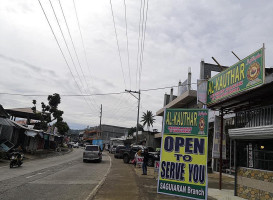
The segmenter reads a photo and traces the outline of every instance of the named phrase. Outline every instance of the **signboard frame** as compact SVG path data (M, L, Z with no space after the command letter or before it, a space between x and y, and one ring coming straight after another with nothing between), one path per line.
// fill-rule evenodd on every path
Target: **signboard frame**
M264 84L265 80L265 57L264 46L233 65L227 69L216 75L208 80L207 93L207 104L209 107L216 104L226 100L229 98L237 96L255 88L259 87Z
M208 181L207 166L208 144L208 109L166 109L165 107L164 114L164 122L162 132L161 152L157 188L157 193L193 199L203 199L207 200L208 194ZM163 180L161 177L162 167L165 156L164 142L165 135L168 136L173 135L174 138L185 138L194 137L199 139L199 137L204 140L203 149L203 153L200 153L200 151L192 157L194 157L189 161L192 165L196 165L200 164L200 172L201 170L201 166L205 167L203 178L204 178L204 183L192 183L192 179L190 182L190 172L188 174L182 173L186 175L185 176L182 181L171 179L164 178ZM187 127L183 127L182 122L177 126L179 131L183 131L180 133L178 131L170 133L171 132L166 132L166 120L167 111L180 112L187 112L198 113L198 118L196 117L198 124L198 129L191 127L191 133L182 133ZM180 190L183 186L183 190L180 195L176 190L170 192L165 189L163 189L167 191L163 192L161 187L161 183L175 187L180 187ZM184 159L184 163L179 160L176 165L183 164L186 172L186 170L190 171L190 163L185 163L186 161ZM195 197L199 195L191 193L192 189L197 191L198 189L199 191L203 190L204 194L202 197ZM172 128L167 127L169 130L173 131ZM185 156L189 156L185 151ZM181 149L184 146L180 146ZM189 181L185 180L188 178ZM200 154L198 158L198 153ZM199 175L201 176L201 171ZM196 160L193 162L191 161ZM201 116L204 115L204 117ZM186 125L186 123L183 124ZM179 151L180 154L180 148Z

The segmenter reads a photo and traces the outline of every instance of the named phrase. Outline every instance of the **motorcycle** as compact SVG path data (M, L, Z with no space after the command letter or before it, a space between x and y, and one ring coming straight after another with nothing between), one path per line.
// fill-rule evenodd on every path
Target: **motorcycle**
M23 163L23 154L22 154L19 152L13 152L11 153L10 162L10 168L13 168L15 166L20 167Z

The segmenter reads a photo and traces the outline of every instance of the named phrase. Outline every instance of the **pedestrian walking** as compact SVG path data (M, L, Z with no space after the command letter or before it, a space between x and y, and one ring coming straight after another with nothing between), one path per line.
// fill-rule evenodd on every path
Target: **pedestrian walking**
M142 163L143 174L141 175L147 175L147 170L148 158L149 154L148 153L148 149L146 148L144 149L143 158L143 165Z

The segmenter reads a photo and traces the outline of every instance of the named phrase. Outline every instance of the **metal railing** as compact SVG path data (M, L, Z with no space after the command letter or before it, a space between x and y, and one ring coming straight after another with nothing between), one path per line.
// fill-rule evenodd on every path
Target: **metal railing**
M250 127L264 126L273 124L273 105L269 105L271 106L260 107L262 108L253 109L239 112L236 113L235 120L236 126L237 128Z

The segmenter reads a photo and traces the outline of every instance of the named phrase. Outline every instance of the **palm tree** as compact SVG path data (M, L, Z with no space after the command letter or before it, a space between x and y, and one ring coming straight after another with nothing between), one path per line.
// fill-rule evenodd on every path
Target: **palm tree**
M155 118L153 117L155 117L152 113L152 111L147 110L145 114L143 111L142 119L141 122L143 122L143 127L146 125L149 133L150 126L154 127L153 126L154 121L155 123Z

